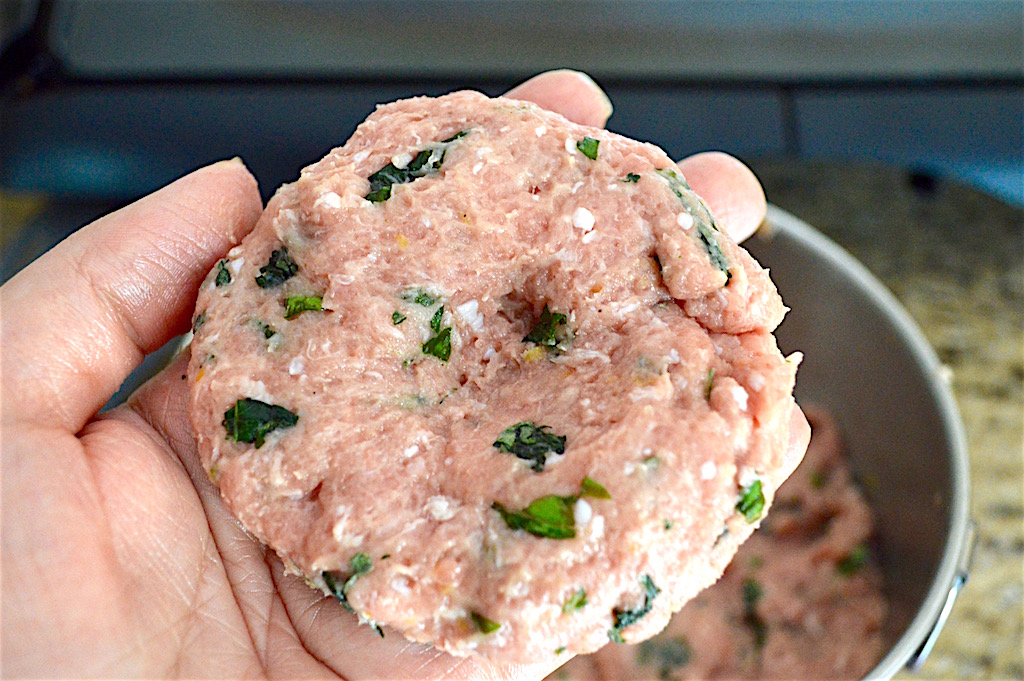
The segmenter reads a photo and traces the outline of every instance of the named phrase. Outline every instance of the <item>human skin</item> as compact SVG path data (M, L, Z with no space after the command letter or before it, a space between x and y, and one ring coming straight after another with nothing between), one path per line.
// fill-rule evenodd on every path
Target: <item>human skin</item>
M540 679L550 671L551 662L501 667L478 658L458 659L394 635L381 639L342 608L285 572L278 558L245 532L224 506L199 463L189 417L184 353L115 410L97 413L144 356L188 328L198 285L217 261L253 227L263 207L253 178L238 159L205 167L75 233L0 288L0 448L2 452L2 673L7 676L83 677L272 677ZM764 217L764 194L751 172L725 154L703 154L680 162L683 174L719 217L719 226L739 240L753 232ZM589 78L573 71L545 73L512 90L507 96L532 101L585 125L603 125L612 111L607 98ZM808 432L805 419L795 410L792 449L805 448Z

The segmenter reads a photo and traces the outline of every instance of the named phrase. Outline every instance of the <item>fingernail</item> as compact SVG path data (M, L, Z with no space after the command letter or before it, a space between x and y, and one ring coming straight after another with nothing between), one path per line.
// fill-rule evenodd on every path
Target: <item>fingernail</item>
M585 72L572 69L564 69L565 73L570 73L578 78L590 89L599 96L606 119L612 115L614 110L612 102L605 92L591 76Z

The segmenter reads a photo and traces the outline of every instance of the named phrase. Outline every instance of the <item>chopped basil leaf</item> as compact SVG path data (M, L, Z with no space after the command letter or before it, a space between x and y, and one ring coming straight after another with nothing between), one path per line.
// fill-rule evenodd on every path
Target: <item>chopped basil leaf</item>
M837 571L842 575L848 577L853 575L863 568L867 562L868 558L868 551L866 545L858 545L852 550L850 554L837 563Z
M590 137L585 136L584 138L576 143L577 149L583 154L592 160L596 160L598 155L598 148L600 141Z
M715 234L710 227L702 221L697 221L697 231L700 240L704 245L712 265L721 271L726 274L726 283L728 284L732 277L728 261L722 250Z
M486 635L492 633L500 628L501 624L490 619L475 611L473 611L469 614L478 631Z
M394 185L407 183L419 178L436 173L440 168L444 160L448 145L465 135L467 131L462 131L428 149L421 150L415 154L413 159L403 168L399 168L390 162L382 168L368 177L370 184L370 190L365 198L372 202L383 202L389 199Z
M430 329L436 334L440 333L444 310L444 306L440 306L433 315L429 323Z
M731 274L728 262L714 233L718 231L713 218L705 205L701 202L692 198L690 187L679 173L669 167L654 171L660 176L666 180L671 190L682 202L685 208L694 218L697 225L697 235L707 252L712 265L726 274L726 285L731 279Z
M298 416L285 408L249 398L243 398L225 412L222 423L227 433L227 438L239 442L253 443L259 449L265 442L264 436L274 430L294 426L298 420Z
M645 616L652 609L654 599L661 591L654 583L650 576L644 574L639 580L644 589L644 601L639 607L629 610L622 610L617 608L613 610L614 623L608 634L612 641L618 643L624 643L622 636L622 630L635 623Z
M319 296L300 296L288 297L285 302L286 311L285 314L285 319L291 319L306 311L322 311L322 298Z
M762 590L757 580L747 579L742 582L742 593L744 605L744 611L743 624L750 628L754 636L756 648L764 647L767 635L767 625L761 616L757 613L756 606L762 596Z
M564 454L566 437L546 432L548 426L538 426L535 422L525 421L506 428L492 445L501 451L511 453L525 461L531 462L531 468L536 472L542 472L547 459L552 454Z
M602 497L601 492L608 494L604 487L589 478L585 477L581 484L580 494L568 496L548 495L538 498L521 511L510 511L497 501L492 504L492 509L497 510L509 528L513 530L520 529L539 537L558 539L567 539L576 537L574 507L581 496L591 496L599 498L610 498L610 495Z
M438 334L422 344L422 350L424 354L431 355L444 362L449 360L451 352L451 327L445 327Z
M575 527L574 506L577 499L575 496L563 497L555 495L546 495L535 500L521 511L510 511L497 502L492 503L492 508L498 511L509 528L514 530L521 529L540 538L567 539L576 537Z
M762 491L762 484L760 480L756 480L747 487L742 490L742 494L740 499L736 505L736 510L742 514L748 523L752 523L761 518L763 512L765 500Z
M589 477L584 477L581 483L581 496L604 499L611 499L611 496L605 487Z
M572 339L572 332L567 328L560 328L566 326L568 319L567 315L550 311L546 304L538 320L527 336L522 340L533 342L543 347L564 349L564 344Z
M193 322L192 328L193 334L197 333L200 328L204 325L207 319L206 311L203 311L196 316Z
M562 612L567 613L579 610L587 604L587 598L585 590L586 589L580 588L572 594L562 607Z
M357 577L369 572L372 568L372 561L366 553L361 552L354 555L350 560L350 568L352 575L348 581L349 584Z
M215 286L220 287L231 283L232 279L231 274L227 267L227 260L222 259L218 263L218 268L215 280Z
M676 678L674 674L678 668L685 666L690 662L693 656L693 651L686 639L680 636L669 637L665 636L658 637L641 642L638 649L637 660L641 666L654 665L658 670L658 679L665 681Z
M640 178L640 175L633 173L628 173L624 178L619 181L629 183L637 183Z
M401 313L401 312L397 310L392 313L392 319L393 325L398 325L407 319L406 315Z
M273 251L267 265L260 268L260 274L256 278L257 284L262 288L268 288L276 286L295 275L298 271L298 266L289 256L286 248L282 247L281 249Z
M337 576L330 572L323 572L322 577L326 586L349 612L354 612L347 598L347 593L357 578L369 572L372 568L372 561L367 554L361 552L356 554L350 559L349 570L349 575L344 582L339 584ZM383 634L377 626L378 633Z
M690 191L690 187L681 174L670 168L655 169L655 172L668 182L670 188L679 199L684 199L683 189Z

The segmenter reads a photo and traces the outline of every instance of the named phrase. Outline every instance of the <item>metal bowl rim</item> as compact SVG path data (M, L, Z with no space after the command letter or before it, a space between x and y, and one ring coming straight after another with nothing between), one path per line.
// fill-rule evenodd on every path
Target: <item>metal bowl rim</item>
M970 547L971 523L969 515L970 484L966 439L958 409L950 388L942 378L942 366L932 348L908 313L887 288L859 261L837 244L797 217L774 205L768 205L766 229L786 234L814 253L815 257L841 273L883 313L920 367L930 395L942 421L952 477L950 516L942 559L922 605L898 641L865 678L870 679L890 679L911 662L924 644L933 639L933 631L942 625L951 591L956 589L965 577L963 566Z

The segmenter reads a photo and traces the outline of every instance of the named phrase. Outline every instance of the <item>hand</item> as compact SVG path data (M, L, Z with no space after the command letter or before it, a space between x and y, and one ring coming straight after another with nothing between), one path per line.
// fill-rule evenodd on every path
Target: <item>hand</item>
M252 229L262 208L254 179L239 161L227 161L203 168L75 233L0 288L2 304L3 622L4 673L12 676L277 677L541 679L551 664L501 668L481 660L458 659L393 634L381 640L333 601L309 589L299 577L285 576L280 561L244 531L224 507L199 462L187 410L186 356L180 356L117 409L96 414L143 357L186 329L200 282L218 259ZM741 238L754 230L765 214L764 194L750 171L723 154L693 156L680 166L729 232ZM533 101L582 123L602 126L612 111L606 97L591 80L572 71L545 73L514 89L509 95Z

